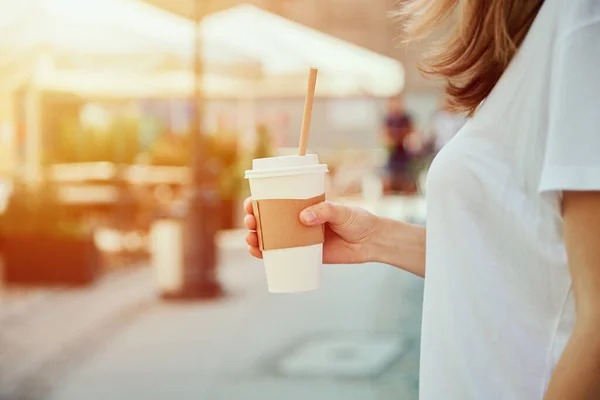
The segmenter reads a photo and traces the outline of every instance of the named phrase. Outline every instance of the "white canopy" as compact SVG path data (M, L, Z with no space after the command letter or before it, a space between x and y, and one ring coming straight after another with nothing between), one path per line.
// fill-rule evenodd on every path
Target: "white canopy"
M0 88L9 90L27 80L32 81L42 90L66 90L89 96L128 97L153 96L182 96L190 94L194 82L191 66L194 42L194 26L191 21L136 0L0 0L0 53ZM321 69L317 95L337 97L366 94L384 97L399 92L403 86L403 70L399 62L303 26L250 5L242 5L207 16L203 21L201 33L205 69L204 90L207 96L241 98L302 96L305 91L307 70L311 65Z
M188 20L136 0L22 0L18 2L10 0L0 0L0 36L0 79L2 90L8 90L26 80L35 81L37 87L43 90L66 90L94 96L137 96L175 94L181 92L181 88L163 90L174 80L172 76L187 75L188 82L192 80L190 69L194 43L194 24ZM203 57L207 71L207 88L216 93L230 91L227 81L244 78L250 72L258 69L258 62L236 53L227 42L212 40L203 44ZM228 76L223 87L219 83Z
M404 82L403 68L397 61L273 14L251 5L245 4L210 15L203 21L202 30L206 43L229 41L236 53L259 59L262 72L260 92L265 95L304 95L306 88L306 75L309 67L314 66L320 69L319 83L317 87L318 94L329 96L347 96L366 94L377 96L386 96L396 94L402 90Z

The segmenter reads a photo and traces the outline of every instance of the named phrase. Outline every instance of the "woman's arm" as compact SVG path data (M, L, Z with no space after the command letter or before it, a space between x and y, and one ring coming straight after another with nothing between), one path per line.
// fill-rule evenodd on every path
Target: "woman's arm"
M577 319L573 333L556 368L551 380L545 400L568 400L600 399L600 203L600 192L564 192L564 232L575 299Z
M370 261L380 262L394 266L414 274L421 277L425 277L425 265L426 231L424 227L384 218L380 218L378 228L370 241L368 253L368 257Z
M323 262L330 264L339 264L373 262L387 263L422 277L425 273L425 228L420 226L378 217L362 209L328 202L324 202L305 209L300 215L300 221L309 226L326 224L325 241L323 251ZM263 258L258 245L257 226L253 211L250 197L244 204L247 213L244 222L249 231L246 238L250 254L258 258Z

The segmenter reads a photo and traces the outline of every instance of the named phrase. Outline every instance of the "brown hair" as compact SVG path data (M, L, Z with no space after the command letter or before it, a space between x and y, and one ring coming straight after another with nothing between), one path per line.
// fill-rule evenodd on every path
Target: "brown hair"
M472 115L481 102L488 96L500 78L527 34L544 0L405 0L402 8L399 13L404 21L409 40L424 38L437 31L446 22L454 22L453 18L459 18L450 30L450 34L434 42L431 51L426 54L420 68L423 73L447 79L446 93L452 109Z

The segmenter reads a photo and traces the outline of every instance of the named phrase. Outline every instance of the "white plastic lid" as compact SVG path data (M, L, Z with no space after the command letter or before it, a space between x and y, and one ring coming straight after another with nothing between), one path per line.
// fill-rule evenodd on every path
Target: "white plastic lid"
M328 172L327 164L319 164L319 160L317 154L309 154L305 156L297 156L299 155L264 158L252 160L253 169L245 172L246 179L268 178L278 176L285 176L305 174L316 173L324 173Z

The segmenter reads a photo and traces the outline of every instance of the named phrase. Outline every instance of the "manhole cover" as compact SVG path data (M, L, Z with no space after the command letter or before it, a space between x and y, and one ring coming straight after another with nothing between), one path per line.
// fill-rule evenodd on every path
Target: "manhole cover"
M288 376L309 377L366 378L378 375L399 356L403 348L402 341L396 336L357 336L353 337L345 336L343 337L331 337L317 338L307 342L296 350L282 359L277 366L278 370L283 374Z

